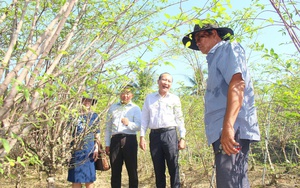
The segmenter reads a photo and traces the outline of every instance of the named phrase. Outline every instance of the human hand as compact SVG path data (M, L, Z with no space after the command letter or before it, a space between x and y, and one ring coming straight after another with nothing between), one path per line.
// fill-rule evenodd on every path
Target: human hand
M228 155L235 154L237 154L239 151L239 149L234 147L239 146L239 143L235 141L234 136L234 128L232 127L229 128L223 128L220 142L222 146L223 151Z
M140 139L140 143L139 144L140 148L144 151L146 150L146 142L144 138L144 137L141 136Z
M129 122L128 118L122 118L121 121L125 126L128 126Z
M178 143L178 149L180 150L185 149L186 146L185 141L184 139L180 139L180 141Z
M109 155L110 153L110 147L108 146L106 146L105 149L106 154Z
M99 153L98 155L98 147L95 147L93 154L93 157L94 161L97 161Z

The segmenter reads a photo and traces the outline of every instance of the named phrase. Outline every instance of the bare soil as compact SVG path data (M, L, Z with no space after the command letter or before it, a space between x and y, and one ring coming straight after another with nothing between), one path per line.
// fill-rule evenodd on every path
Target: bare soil
M300 187L300 167L295 167L288 171L284 168L276 168L278 169L276 173L272 173L268 170L264 169L261 167L256 167L256 169L249 171L249 178L251 183L251 187L257 188L261 188L265 187L270 188L291 188ZM39 173L33 168L27 170L21 175L17 173L15 176L8 177L0 176L0 188L6 188L17 187L16 184L18 178L20 182L19 187L29 188L42 187L47 187L47 175L43 172L44 173ZM210 188L211 184L210 182L212 178L213 169L212 167L210 172L203 172L203 170L191 167L187 168L188 169L182 168L181 171L181 177L182 187L187 188ZM150 163L148 168L139 169L139 188L155 188L155 183L154 174ZM95 183L96 188L110 188L110 170L105 172L97 171L97 179ZM71 187L71 183L66 181L67 169L61 169L57 174L55 178L55 188L62 188ZM127 173L124 166L123 171L122 183L123 183L122 187L126 188L128 185ZM169 180L167 175L167 177L167 183ZM215 187L214 183L211 187Z

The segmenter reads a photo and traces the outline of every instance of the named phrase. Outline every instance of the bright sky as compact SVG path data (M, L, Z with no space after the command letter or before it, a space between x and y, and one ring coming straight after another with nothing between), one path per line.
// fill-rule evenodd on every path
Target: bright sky
M258 36L257 41L264 43L266 48L274 48L275 52L280 53L290 53L287 51L291 48L287 48L287 46L280 46L279 44L290 40L289 36L283 36L277 31L281 28L278 26L272 26L274 27L269 27L262 30ZM187 76L193 77L193 72L189 65L185 62L181 62L176 60L174 64L176 68L175 69L169 66L168 67L164 66L157 70L157 74L159 74L167 71L173 75L175 81L173 85L173 89L179 86L176 82L180 82L184 81L188 85L187 79L186 75ZM252 1L231 0L232 10L239 10L245 7L249 7L251 2ZM257 63L261 64L262 59L261 59L260 55L251 52L252 59L250 60L248 65L251 70L251 66L257 66L252 63L258 62ZM199 7L203 7L200 5L207 1L195 0L190 0L184 4L192 6L191 5L195 6L199 4ZM260 17L270 18L271 16L275 20L279 20L278 16L274 13L267 12L260 15ZM260 0L260 4L268 5L268 10L273 10L269 1L270 0ZM245 49L248 56L251 50L247 51L246 44L247 41L243 41L241 44ZM188 30L186 31L182 31L182 36L192 31ZM252 79L258 79L253 74L252 75ZM228 11L232 11L229 8Z
M291 39L287 36L281 36L281 34L277 32L280 28L278 27L269 27L262 30L261 34L258 36L257 40L263 42L267 48L274 48L276 52L284 53L291 49L295 49L294 47L280 46L279 44ZM189 85L189 83L186 76L193 77L193 72L190 66L185 62L178 60L173 60L175 61L169 60L175 65L175 69L169 66L163 66L160 68L158 68L156 73L159 74L164 72L168 72L173 75L174 81L173 88L177 88L179 86L176 82L185 82L186 85ZM245 7L249 7L251 1L249 0L244 1L238 0L231 0L232 10L239 10ZM189 0L183 4L183 8L189 9L193 6L202 7L205 2L206 4L206 0ZM276 20L279 20L277 14L269 13L271 12L267 12L260 15L261 17L265 17L267 18L272 17ZM260 4L268 5L270 10L274 10L273 9L270 4L269 0L260 0ZM250 54L253 58L252 62L261 61L260 55ZM187 29L188 30L181 30L183 36L192 31ZM248 41L243 41L242 46L246 48L246 43ZM0 2L4 3L5 2L10 2L12 1L5 0ZM245 49L247 53L251 53L246 49ZM251 76L255 79L255 75ZM229 8L227 12L231 11ZM249 65L250 67L256 65ZM171 12L173 11L175 10L171 10ZM189 26L186 27L189 28ZM171 1L173 0L168 0Z

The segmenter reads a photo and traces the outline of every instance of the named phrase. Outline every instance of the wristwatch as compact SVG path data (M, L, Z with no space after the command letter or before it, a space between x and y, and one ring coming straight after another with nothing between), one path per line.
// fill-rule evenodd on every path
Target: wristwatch
M181 137L180 140L185 140L185 138L183 137Z

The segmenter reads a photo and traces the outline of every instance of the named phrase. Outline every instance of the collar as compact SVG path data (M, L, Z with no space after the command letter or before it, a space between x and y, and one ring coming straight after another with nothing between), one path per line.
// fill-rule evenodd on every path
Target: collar
M218 47L224 44L225 43L227 42L225 41L221 40L223 41L218 42L208 53L209 54L210 53L214 53Z
M123 106L132 105L133 104L131 100L130 102L126 104L122 104L121 102L118 102L119 107L120 106L125 105Z
M159 94L158 90L155 94L156 96L161 97L163 97ZM170 95L170 92L166 92L168 93L164 96L167 97Z

